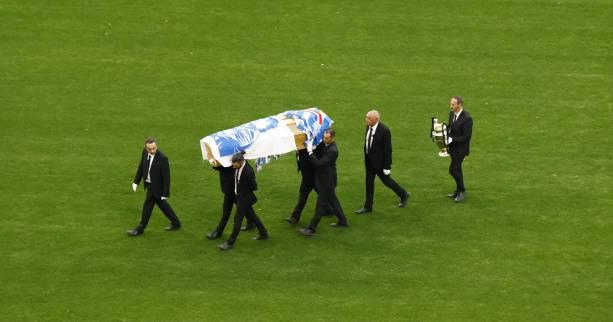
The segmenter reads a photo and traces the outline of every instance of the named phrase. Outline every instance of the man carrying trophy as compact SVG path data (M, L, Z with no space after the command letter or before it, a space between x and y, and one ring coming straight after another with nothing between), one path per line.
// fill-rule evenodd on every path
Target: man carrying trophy
M455 202L460 202L464 200L466 190L464 185L462 167L462 163L465 157L469 155L470 149L470 143L472 132L473 120L468 111L463 109L463 102L460 96L451 97L450 104L450 110L447 131L448 136L447 141L447 149L451 157L449 172L456 182L456 190L447 196L454 199Z

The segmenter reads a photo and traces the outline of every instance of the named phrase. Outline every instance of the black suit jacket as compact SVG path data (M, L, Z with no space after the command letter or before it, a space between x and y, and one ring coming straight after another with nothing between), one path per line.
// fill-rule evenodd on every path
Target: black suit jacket
M303 180L307 180L313 183L314 177L315 169L305 148L302 150L298 150L296 154L297 160L297 167L303 178Z
M322 142L317 147L313 153L309 155L311 161L315 168L315 186L319 191L333 189L337 186L337 182L336 161L339 153L335 142L333 142L327 146Z
M392 152L391 133L388 127L386 127L383 123L379 122L375 133L372 140L370 151L366 154L367 148L365 139L370 127L366 126L364 140L365 166L370 166L373 170L378 171L385 169L391 169L392 159Z
M149 174L150 174L151 184L145 184L146 188L151 191L154 196L158 198L162 197L170 197L170 170L168 158L158 149L153 160ZM134 183L139 184L141 180L146 180L149 167L148 152L143 148L141 159L138 167L137 168Z
M220 185L221 191L225 194L234 194L234 169L231 167L224 167L220 165L212 168L219 172Z
M258 201L254 193L257 189L257 185L255 173L253 169L247 161L246 161L238 184L236 197L237 203L251 205L255 204ZM234 172L238 171L240 169L235 169ZM231 188L234 189L234 184ZM234 176L232 180L234 181ZM233 176L235 175L233 172Z
M472 134L473 119L469 113L464 108L455 122L453 122L454 114L452 110L449 114L448 127L448 134L452 139L452 143L448 147L450 153L454 156L467 156L470 152L470 142Z

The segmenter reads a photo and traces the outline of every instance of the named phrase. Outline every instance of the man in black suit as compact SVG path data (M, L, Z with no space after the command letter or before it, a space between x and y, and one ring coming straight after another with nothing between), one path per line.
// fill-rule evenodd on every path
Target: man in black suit
M221 237L229 219L234 205L236 202L234 191L234 173L235 171L233 167L225 167L214 160L210 160L213 169L219 172L220 186L221 190L224 195L222 210L222 214L217 228L205 236L209 239L215 239ZM249 219L246 227L242 227L241 230L245 230L252 229L249 227L255 227Z
M284 220L290 224L294 224L298 223L311 191L313 190L317 191L315 184L315 168L310 159L306 149L296 151L297 167L301 175L301 182L299 190L299 197L296 205L290 216ZM329 205L327 210L323 216L329 216L334 212L333 207Z
M328 210L330 206L338 220L336 223L332 223L331 226L339 228L344 228L349 226L339 201L336 195L335 190L337 183L336 161L338 157L338 149L335 142L335 131L332 129L327 129L324 133L323 142L318 145L314 154L311 146L306 146L309 157L315 168L315 185L318 194L315 214L310 223L306 228L298 229L300 233L306 236L311 236L315 234L317 226L322 217Z
M296 152L297 164L298 170L301 174L301 182L299 190L299 199L290 217L286 218L286 221L291 224L298 223L309 196L310 192L314 189L315 173L315 169L310 160L307 150L303 149Z
M448 148L451 159L449 170L450 175L453 177L456 183L456 190L452 193L446 196L453 198L455 202L460 202L464 200L466 191L463 179L462 163L465 157L469 155L470 151L470 142L472 134L473 119L469 113L463 109L463 101L460 96L456 96L450 99L450 110L448 124Z
M253 205L258 201L254 193L257 189L256 179L254 170L244 158L243 153L239 152L232 156L232 165L234 169L234 190L237 206L237 210L234 219L234 224L232 234L226 242L217 246L219 249L224 251L232 249L235 242L241 229L241 225L244 217L246 217L254 223L259 232L259 236L254 237L255 240L264 240L268 239L268 234L263 224L253 210Z
M384 185L391 189L400 199L398 206L402 208L406 205L411 194L394 181L391 177L392 151L391 134L390 130L384 124L379 121L380 116L379 112L375 110L371 110L366 115L366 121L367 125L364 143L364 149L366 176L366 199L363 207L355 211L356 214L364 214L371 213L373 209L374 185L375 176L378 176Z
M139 183L143 178L146 192L146 196L143 207L141 221L137 227L127 232L129 236L137 236L143 234L146 227L151 216L154 205L157 204L160 209L172 224L164 229L168 231L173 231L181 228L181 224L176 214L175 214L167 200L170 195L170 169L168 159L157 147L156 139L150 138L145 141L145 148L143 149L141 159L131 188L136 192Z

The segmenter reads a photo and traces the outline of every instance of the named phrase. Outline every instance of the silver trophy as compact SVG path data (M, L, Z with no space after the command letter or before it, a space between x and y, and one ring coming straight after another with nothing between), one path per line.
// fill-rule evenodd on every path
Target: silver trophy
M431 136L432 141L438 146L440 150L438 154L441 157L448 157L449 155L447 151L447 143L448 139L447 124L445 123L440 123L436 117L432 117Z

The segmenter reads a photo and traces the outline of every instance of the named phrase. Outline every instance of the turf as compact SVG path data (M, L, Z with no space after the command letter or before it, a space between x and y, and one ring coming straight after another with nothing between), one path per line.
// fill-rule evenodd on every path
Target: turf
M75 1L6 0L0 3L0 160L2 217L0 239L0 320L140 320L369 321L400 320L613 321L613 238L610 122L613 118L612 94L613 4L609 0L405 1ZM217 173L201 160L198 141L207 134L287 110L318 105L334 119L340 153L338 194L352 226L340 232L326 226L333 219L325 219L316 238L303 238L283 222L297 199L299 178L292 155L273 162L258 173L257 211L271 233L270 241L252 242L253 233L241 233L234 250L222 254L203 236L217 224L222 202ZM138 222L144 193L129 190L143 140L154 135L171 161L172 176L171 203L184 223L184 231L165 233L166 220L156 208L146 234L133 240L124 234ZM394 194L377 182L373 216L359 217L352 214L364 201L362 142L365 112L375 105L392 131L394 152L392 177L413 193L409 206L399 210ZM453 189L447 159L439 158L428 136L430 117L447 115L449 96L462 95L475 121L471 155L464 165L468 196L464 204L454 204L443 197ZM313 195L304 214L303 224L313 214Z

